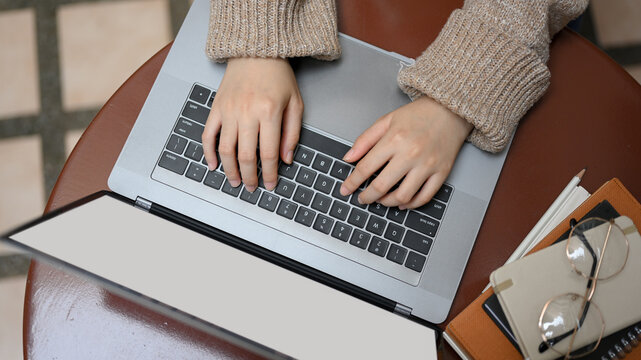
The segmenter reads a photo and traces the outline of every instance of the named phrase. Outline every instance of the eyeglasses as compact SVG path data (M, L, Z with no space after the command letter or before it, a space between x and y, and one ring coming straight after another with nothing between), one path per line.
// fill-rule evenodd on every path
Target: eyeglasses
M597 281L610 279L622 271L627 261L629 250L629 242L624 232L612 219L606 220L599 218L588 218L574 225L571 221L572 229L566 244L566 255L573 270L588 280L584 294L570 293L561 294L550 299L546 302L541 312L538 323L543 342L539 345L539 352L542 353L550 349L567 359L578 358L592 353L599 345L605 329L605 322L602 314L597 305L591 301L596 289ZM591 343L575 350L575 343L585 343L587 341Z

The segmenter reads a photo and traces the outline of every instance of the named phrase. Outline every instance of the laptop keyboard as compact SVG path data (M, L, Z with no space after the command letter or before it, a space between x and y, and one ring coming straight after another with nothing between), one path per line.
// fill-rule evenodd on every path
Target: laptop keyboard
M364 184L353 195L343 196L339 193L340 186L355 167L341 160L349 146L303 127L292 165L281 163L278 168L279 180L274 191L267 191L261 180L257 189L252 193L246 190L242 184L234 189L225 176L219 157L219 167L213 171L208 170L201 143L202 132L216 93L195 83L190 94L160 157L158 166L215 190L291 221L293 227L302 227L313 230L332 240L348 244L366 255L350 250L348 255L338 254L406 281L401 274L405 271L422 273L453 190L450 185L444 184L431 201L416 210L401 210L396 207L388 208L379 204L364 205L357 202L358 195L371 180ZM380 261L368 260L369 256L383 259L394 266L377 267ZM393 267L404 267L402 271Z

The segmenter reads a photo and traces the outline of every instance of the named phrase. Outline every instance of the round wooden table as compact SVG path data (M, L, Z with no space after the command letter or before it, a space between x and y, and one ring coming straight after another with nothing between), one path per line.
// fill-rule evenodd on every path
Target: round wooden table
M513 142L448 319L441 328L477 296L487 283L490 272L501 266L574 174L588 166L582 185L591 192L613 177L618 177L636 198L641 198L641 88L623 69L590 43L569 30L563 30L553 41L549 64L552 75L551 85L547 93L522 121ZM257 356L117 297L86 281L41 263L32 262L27 282L24 319L24 343L25 359L114 359L118 358L135 359L184 358L249 359ZM80 139L64 168L50 197L45 211L50 211L99 190L107 189L107 178L169 49L169 45L153 57L128 79L104 106ZM450 12L462 2L372 1L338 1L341 31L388 50L415 57L435 38ZM441 358L455 358L453 351L446 344L438 351Z

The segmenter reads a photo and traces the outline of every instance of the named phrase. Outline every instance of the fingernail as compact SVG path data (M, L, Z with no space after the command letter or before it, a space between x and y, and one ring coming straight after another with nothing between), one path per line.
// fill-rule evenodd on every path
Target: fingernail
M266 189L271 191L272 190L276 187L276 183L274 182L266 182L265 185Z
M247 192L248 190L251 194L252 193L256 190L256 186L246 186Z
M341 195L345 196L349 194L349 191L344 184L342 185L341 186L340 191Z
M290 150L287 154L286 157L286 161L289 163L291 163L293 159L293 151Z
M399 205L398 208L401 210L405 210L406 208L407 207L403 205Z
M241 182L241 181L236 179L232 180L230 179L229 181L231 186L234 187L234 188L239 186Z
M214 164L208 164L208 167L209 171L214 171L215 169L216 168L212 165Z
M358 198L357 197L359 203L361 204L365 204L365 203L362 199L362 195L359 195Z
M353 153L353 150L351 149L344 155L343 160L348 161L351 157Z

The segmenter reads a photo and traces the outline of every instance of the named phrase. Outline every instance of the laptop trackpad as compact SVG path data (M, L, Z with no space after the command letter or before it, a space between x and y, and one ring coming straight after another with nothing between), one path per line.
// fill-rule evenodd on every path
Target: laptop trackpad
M269 356L270 352L252 342L299 359L356 358L409 358L436 359L435 338L433 330L268 262L148 213L109 196L103 196L11 236L13 240L93 274L92 278L113 291L120 285L201 319L216 326L191 321L184 314L169 311L130 291L115 291L121 295L240 345Z

